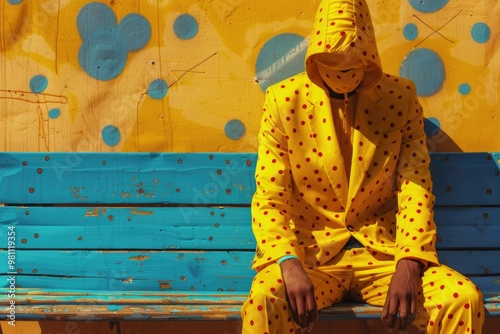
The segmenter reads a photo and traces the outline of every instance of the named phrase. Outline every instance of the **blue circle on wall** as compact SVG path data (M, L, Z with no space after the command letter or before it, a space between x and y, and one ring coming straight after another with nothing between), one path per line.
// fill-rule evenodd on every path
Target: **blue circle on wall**
M418 36L419 30L418 32L418 28L415 24L411 23L408 23L403 29L403 34L406 39L411 41L415 40Z
M235 120L230 120L226 125L224 130L227 137L233 140L238 140L242 138L245 135L246 129L245 125L239 120L233 119Z
M421 12L426 13L432 13L437 11L443 8L448 2L448 0L409 0L410 5L415 9Z
M259 54L256 63L256 76L262 90L266 91L269 86L304 71L305 69L305 58L308 45L305 38L299 35L288 33L284 33L276 36L272 38L264 45Z
M459 93L463 95L468 95L471 91L471 86L469 84L465 83L464 83L460 85L458 91L459 89Z
M31 92L36 93L42 93L47 88L48 84L48 80L45 76L41 75L37 75L33 77L32 78L29 84Z
M439 120L433 117L429 117L431 118L426 118L424 121L424 130L427 136L430 137L436 136L440 131L441 129L441 125Z
M473 39L478 43L482 44L488 42L491 36L491 29L486 23L480 22L475 24L474 25L471 30L471 34Z
M181 39L186 40L190 39L196 36L198 33L199 28L198 23L194 17L188 14L182 14L175 19L174 26L174 31L177 37Z
M23 0L8 0L8 3L12 5L17 5L23 2Z
M119 35L124 41L126 49L130 52L137 51L141 49L149 42L151 35L151 26L148 20L144 16L135 13L131 13L123 18L118 26L118 31Z
M400 69L400 75L413 81L417 88L418 96L430 96L436 94L443 86L445 79L445 66L440 56L435 52L429 49L423 48L419 48L409 53L404 59Z
M109 146L115 146L119 143L121 139L121 135L119 129L116 127L112 125L107 125L102 131L102 138L105 144Z
M60 109L56 108L52 108L54 109L49 110L48 114L51 119L56 119L60 116L61 112Z
M162 79L157 79L150 84L148 88L148 95L152 98L158 100L159 100L165 97L168 91L168 86L166 82Z

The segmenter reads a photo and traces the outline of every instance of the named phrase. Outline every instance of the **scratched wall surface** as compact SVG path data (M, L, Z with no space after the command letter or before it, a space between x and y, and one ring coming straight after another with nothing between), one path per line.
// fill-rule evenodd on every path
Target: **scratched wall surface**
M118 0L100 1L66 0L0 0L0 150L16 151L254 151L266 86L304 70L303 62L315 10L320 0L285 1L243 0ZM500 147L495 137L498 126L500 67L498 32L499 2L495 0L391 0L379 1L371 0L370 4L385 72L411 78L415 81L425 109L429 145L432 151L498 151Z

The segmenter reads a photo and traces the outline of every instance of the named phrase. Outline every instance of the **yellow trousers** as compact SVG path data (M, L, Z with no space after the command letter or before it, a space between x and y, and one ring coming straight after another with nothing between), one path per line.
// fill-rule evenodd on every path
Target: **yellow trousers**
M446 265L426 267L422 277L422 286L418 302L418 311L413 325L429 334L439 333L446 334L470 333L481 334L485 312L482 294L470 280ZM309 276L315 288L315 293L318 310L345 300L364 302L383 307L391 279L395 269L395 262L392 256L381 254L373 256L364 247L342 251L325 265L318 267L304 265L304 269ZM257 273L253 281L249 297L242 308L243 334L295 333L299 326L294 322L289 310L280 265L272 264Z

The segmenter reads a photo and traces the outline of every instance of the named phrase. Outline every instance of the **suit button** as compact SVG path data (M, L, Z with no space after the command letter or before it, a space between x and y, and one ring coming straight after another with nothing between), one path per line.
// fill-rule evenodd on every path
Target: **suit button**
M348 231L353 232L354 231L354 227L352 225L348 225L347 227Z

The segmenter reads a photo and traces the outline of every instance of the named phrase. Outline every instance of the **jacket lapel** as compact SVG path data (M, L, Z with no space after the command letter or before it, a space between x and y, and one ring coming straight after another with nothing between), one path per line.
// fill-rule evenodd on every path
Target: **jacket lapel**
M310 119L309 124L312 133L318 136L313 136L314 144L318 151L322 153L319 158L322 163L323 168L327 175L330 183L342 205L346 208L348 199L348 182L346 174L344 159L342 156L337 135L334 129L333 119L329 97L324 90L315 85L311 86L311 103L314 105L306 111L307 115Z
M384 124L386 120L387 107L382 104L377 103L383 96L374 88L368 91L360 93L357 103L355 126L353 137L353 154L351 168L351 172L349 180L349 191L348 198L352 199L358 194L367 176L366 174L372 164L376 149L384 128Z

